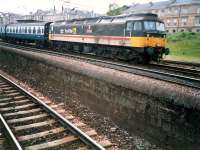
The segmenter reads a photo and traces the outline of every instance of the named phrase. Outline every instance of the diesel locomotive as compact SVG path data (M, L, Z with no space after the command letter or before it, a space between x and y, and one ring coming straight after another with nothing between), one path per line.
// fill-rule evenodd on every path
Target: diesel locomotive
M111 17L107 16L92 18L76 19L64 21L50 22L36 22L32 23L26 22L7 25L4 29L5 33L1 33L0 32L0 36L7 40L17 42L34 43L41 46L48 47L55 50L70 51L74 52L85 53L108 58L114 59L118 59L128 61L135 61L145 63L152 61L158 61L162 59L163 55L168 55L170 50L165 47L166 37L164 23L159 19L157 15L153 14L130 14L132 15L120 16L115 16ZM5 35L5 37L1 36L1 35Z

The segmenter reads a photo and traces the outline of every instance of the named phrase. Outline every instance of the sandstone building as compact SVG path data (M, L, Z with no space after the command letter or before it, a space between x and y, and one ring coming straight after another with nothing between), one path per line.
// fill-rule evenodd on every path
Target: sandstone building
M124 14L139 13L148 13L146 12L158 14L161 19L165 22L166 30L169 32L200 32L200 0L169 0L167 1L156 2L154 3L152 2L144 4L135 4L133 5L128 9L123 12Z

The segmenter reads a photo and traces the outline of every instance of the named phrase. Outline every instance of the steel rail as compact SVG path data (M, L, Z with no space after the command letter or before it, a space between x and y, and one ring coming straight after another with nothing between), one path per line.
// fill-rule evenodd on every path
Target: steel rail
M187 69L182 67L178 67L166 64L167 65L163 64L159 64L151 63L150 65L153 67L157 67L164 70L169 71L176 71L178 74L178 72L182 73L186 73L187 75L196 76L200 76L200 70L199 70L188 68Z
M26 51L37 52L41 52L49 54L56 56L61 56L70 57L78 59L83 59L87 61L90 61L91 64L94 64L100 66L106 67L111 69L115 69L121 71L129 73L132 73L137 75L149 77L173 83L190 87L200 89L200 79L186 76L182 75L178 75L173 73L169 73L155 70L149 69L144 68L126 64L120 63L104 60L97 59L91 58L86 57L73 54L69 54L58 52L40 49L29 47L23 46L18 46L13 44L11 45L15 48L17 47L22 49L22 50L25 49L26 49ZM183 80L179 82L172 79L167 79L156 77L156 75L161 75L165 77L175 78L181 80ZM153 75L145 75L144 73L140 73L134 72L134 70L148 73L150 73ZM6 43L6 45L10 46L11 44ZM189 82L191 83L184 83L185 81ZM198 84L199 85L194 85L194 84ZM30 50L27 50L28 48ZM127 70L128 69L130 70Z
M54 110L42 101L29 92L12 81L6 77L1 74L0 73L0 77L1 77L8 82L24 93L26 95L29 97L42 107L54 117L54 118L59 119L59 121L64 125L62 126L66 126L71 132L75 134L83 141L88 145L97 150L105 150L105 148L104 148L99 144L78 128L75 126L61 115Z
M5 135L7 135L9 139L12 143L13 148L17 150L23 150L21 146L14 135L10 128L1 114L0 115L0 119L2 124L4 128L6 133L8 133Z
M193 62L187 62L179 61L167 60L163 60L162 63L174 64L185 65L191 66L200 67L200 63L199 63L195 62L197 63Z

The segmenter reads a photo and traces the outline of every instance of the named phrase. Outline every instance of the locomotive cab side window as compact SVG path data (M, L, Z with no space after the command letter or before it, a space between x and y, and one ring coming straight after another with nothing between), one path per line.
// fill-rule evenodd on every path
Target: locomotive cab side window
M134 23L134 31L141 31L142 29L142 23L138 21L137 21L135 22Z
M126 30L129 31L141 31L142 29L142 22L138 21L134 21L136 22L127 22Z
M133 29L133 22L127 22L126 30L128 31L132 31Z

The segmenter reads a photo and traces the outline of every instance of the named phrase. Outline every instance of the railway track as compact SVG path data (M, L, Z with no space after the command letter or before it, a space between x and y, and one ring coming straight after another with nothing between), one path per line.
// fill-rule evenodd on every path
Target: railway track
M200 68L198 68L194 69L190 67L191 68L186 68L181 66L177 66L176 64L176 66L168 64L158 64L154 63L152 64L151 64L147 67L150 67L152 69L159 69L163 71L170 72L172 73L175 72L178 74L186 76L195 78L199 78L200 76Z
M170 64L179 65L187 66L194 67L199 67L200 69L200 63L189 62L177 61L167 60L162 61L163 64L168 64L172 65Z
M73 124L62 116L59 111L57 112L55 111L45 103L34 96L27 91L16 84L12 81L0 74L0 117L1 123L6 132L6 134L11 142L14 149L23 150L28 150L51 149L58 149L81 150L92 149L103 150L105 149L101 143L105 143L105 141L100 142L100 145L90 137L97 136L93 131L82 132L78 127L82 125L77 124Z
M0 122L0 150L9 150L13 148L10 146L10 144L5 135L2 127L4 126L1 124L1 121ZM1 120L1 113L0 115L0 120Z
M115 62L108 60L92 58L93 57L82 56L75 54L71 54L60 52L51 51L47 50L34 48L25 46L11 44L9 43L0 42L0 44L6 46L15 48L19 48L19 49L28 51L35 52L43 53L55 56L68 57L75 59L82 60L92 64L117 70L142 76L144 76L169 82L194 88L196 89L200 89L200 72L199 70L183 68L166 65L158 64L152 64L149 66L139 65L135 65L119 62Z

